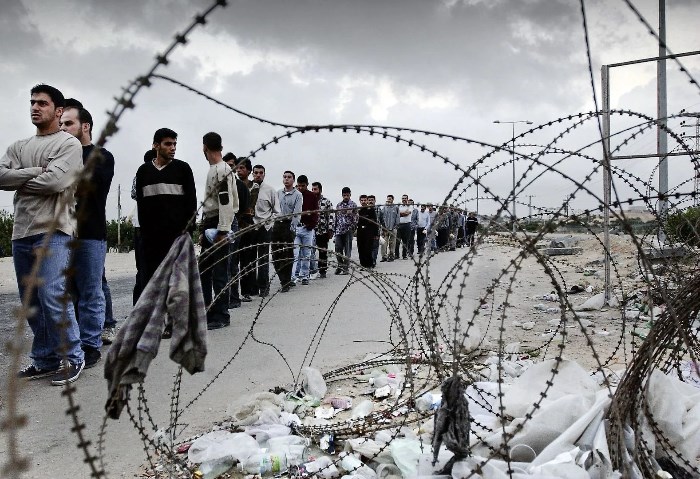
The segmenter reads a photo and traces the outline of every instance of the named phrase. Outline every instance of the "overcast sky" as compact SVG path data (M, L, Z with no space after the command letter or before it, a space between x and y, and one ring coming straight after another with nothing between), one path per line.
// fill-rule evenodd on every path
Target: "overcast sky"
M494 120L530 120L537 126L566 116L594 110L579 0L232 0L172 55L170 64L157 70L235 107L261 117L293 124L363 123L402 126L451 134L498 145L511 138L511 125L492 124ZM35 83L45 82L78 99L92 112L99 132L124 85L148 71L155 58L210 0L4 0L0 5L1 64L6 112L0 119L0 149L35 132L29 118L29 90ZM460 177L453 168L414 148L373 136L327 132L303 134L260 153L254 162L267 166L267 181L280 188L283 169L323 182L325 195L338 202L342 186L351 186L355 199L361 193L409 195L418 202L443 201ZM221 133L225 150L242 156L286 130L251 121L176 86L157 79L136 97L137 108L121 117L119 132L105 145L116 157L116 170L108 205L108 218L116 217L117 184L121 184L124 216L133 208L128 189L156 128L169 127L180 133L177 157L191 163L201 193L208 166L201 152L201 136L209 130ZM657 43L623 0L587 0L586 7L596 89L600 99L600 65L658 55ZM636 110L656 117L656 65L652 63L612 71L612 107ZM700 45L700 1L670 0L667 7L667 43L674 53L697 50ZM558 206L573 189L573 183L547 173L521 192L519 200L543 207ZM668 62L669 113L700 110L700 91ZM465 168L489 152L489 148L416 135L416 142L434 148ZM575 151L596 139L597 125L590 121L554 142L554 146ZM496 194L505 195L511 190L511 165L490 172L484 180ZM627 160L618 164L636 176L655 182L655 160ZM551 143L571 122L541 129L520 143L542 145ZM591 169L593 160L577 158L564 161L560 168L581 181ZM626 147L625 154L654 152L657 140L650 130ZM691 178L688 158L671 159L671 186ZM633 1L655 30L658 26L658 0ZM696 79L700 78L700 57L685 57L683 62ZM475 188L456 190L469 209L475 209ZM491 155L481 172L509 160L508 152ZM598 202L582 194L573 201L574 208L592 207ZM12 194L0 193L0 207L11 210ZM496 202L481 200L480 212L494 212ZM595 145L584 153L598 159L603 149ZM627 126L630 122L614 119L613 131ZM635 195L622 183L619 188L624 198ZM593 177L590 187L599 191L600 177ZM526 171L527 163L517 162L518 175ZM550 165L561 157L543 157Z

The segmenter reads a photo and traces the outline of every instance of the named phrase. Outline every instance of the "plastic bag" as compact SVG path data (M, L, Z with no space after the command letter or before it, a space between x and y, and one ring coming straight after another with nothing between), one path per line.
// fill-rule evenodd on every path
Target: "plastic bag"
M244 433L231 433L227 431L213 431L202 436L193 442L188 451L188 459L194 463L202 463L216 460L224 458L232 458L231 465L234 459L239 461L258 451L259 447L257 441L249 435Z
M327 387L322 375L316 368L307 367L303 369L304 379L302 385L307 394L319 400L321 400L325 395L327 391Z

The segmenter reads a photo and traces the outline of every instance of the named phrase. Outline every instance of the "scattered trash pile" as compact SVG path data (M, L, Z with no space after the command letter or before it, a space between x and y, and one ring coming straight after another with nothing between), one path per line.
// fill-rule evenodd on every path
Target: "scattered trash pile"
M231 418L217 425L213 431L180 444L176 449L194 478L261 476L298 478L387 479L426 477L499 479L504 478L631 478L613 467L606 431L608 426L607 416L621 371L592 375L575 362L561 358L535 363L518 352L518 344L510 344L508 352L481 358L470 366L473 375L461 375L463 412L455 415L458 407L446 405L445 394L454 378L444 364L442 371L427 363L415 363L415 357L370 361L322 376L317 370L305 367L299 386L262 393L230 407ZM659 422L645 433L644 440L651 443L658 432L664 436L665 447L680 451L696 475L700 470L700 393L697 363L685 363L686 384L677 374L651 373L645 406L653 417L665 417L673 406L682 405L667 422ZM660 461L656 477L686 477L665 475ZM454 436L461 436L458 447Z

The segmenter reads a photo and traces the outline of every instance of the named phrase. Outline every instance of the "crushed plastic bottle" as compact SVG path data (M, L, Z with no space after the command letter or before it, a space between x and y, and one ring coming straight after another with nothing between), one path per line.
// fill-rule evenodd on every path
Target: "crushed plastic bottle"
M251 456L239 463L239 470L251 474L265 475L268 474L276 474L287 470L287 466L286 459L284 455L268 453L259 453Z

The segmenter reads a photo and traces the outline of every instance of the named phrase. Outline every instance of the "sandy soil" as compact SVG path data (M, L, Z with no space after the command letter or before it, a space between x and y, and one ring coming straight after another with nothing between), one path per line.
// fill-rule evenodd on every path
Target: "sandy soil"
M193 401L180 420L184 426L181 438L210 429L213 423L226 417L229 404L240 397L292 382L303 366L311 364L323 372L357 362L367 354L385 351L397 340L396 328L391 326L390 300L396 301L417 271L412 261L380 263L377 270L382 280L396 289L386 297L368 282L353 284L354 277L329 275L329 279L313 281L310 286L299 286L291 294L274 296L263 310L260 298L232 312L232 327L210 333L206 373L183 377L181 405ZM455 317L452 306L460 304L460 324L466 324L477 309L476 328L469 333L472 340L486 337L485 348L497 350L501 320L504 327L503 343L520 342L523 354L541 358L557 355L562 338L553 325L562 313L536 310L536 306L556 307L560 304L536 298L555 289L535 258L525 258L510 287L511 273L502 274L521 249L496 238L489 238L474 258L467 257L465 249L435 255L427 271L432 289L445 295L448 307L440 321L447 332ZM63 413L66 404L58 389L38 381L26 384L21 391L21 408L30 420L19 436L23 452L31 457L31 470L25 477L88 477L67 419ZM621 311L610 309L586 314L586 337L569 310L563 356L575 359L591 370L597 365L590 342L601 360L614 369L629 359L631 335L622 333ZM603 287L602 264L596 264L604 252L593 236L581 235L575 239L584 252L571 256L551 257L551 266L558 271L554 277L565 292L575 283L594 291L567 296L573 306L581 303ZM127 416L117 422L107 421L105 448L106 467L111 477L132 477L145 458L140 441ZM89 437L96 439L102 420L106 389L100 366L86 371L77 383L75 396L81 407L80 415ZM156 428L167 426L174 365L163 352L153 363L146 381L147 398ZM109 253L106 264L107 277L112 285L116 317L122 319L129 315L134 271L133 255ZM626 293L639 286L632 277L638 275L635 250L626 237L613 237L612 248ZM11 258L0 259L0 307L7 317L18 302ZM3 344L12 333L11 322L0 333ZM5 456L7 444L0 441L0 457ZM411 335L410 347L418 347L416 335ZM522 324L533 320L533 329L524 330ZM404 325L410 327L411 317L405 312ZM444 286L444 279L453 284L448 290ZM0 363L7 365L5 350ZM450 342L447 334L440 342ZM204 387L217 377L209 388Z

